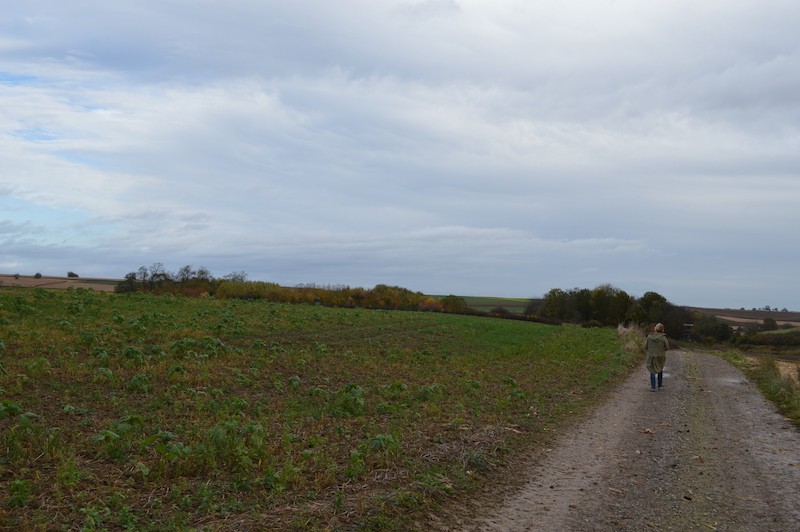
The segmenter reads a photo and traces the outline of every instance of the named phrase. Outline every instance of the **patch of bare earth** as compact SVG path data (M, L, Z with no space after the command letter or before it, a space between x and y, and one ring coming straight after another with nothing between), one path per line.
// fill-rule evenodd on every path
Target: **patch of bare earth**
M639 368L605 403L579 425L562 434L542 456L532 457L529 466L518 470L518 483L510 489L484 494L460 509L452 509L426 527L443 530L487 531L494 530L514 531L707 530L767 531L800 530L800 435L737 369L716 356L691 352L669 351L663 391L650 392L646 370Z
M53 289L83 288L109 292L114 291L115 285L121 279L82 278L68 277L46 276L38 277L27 275L0 274L0 287L46 288Z

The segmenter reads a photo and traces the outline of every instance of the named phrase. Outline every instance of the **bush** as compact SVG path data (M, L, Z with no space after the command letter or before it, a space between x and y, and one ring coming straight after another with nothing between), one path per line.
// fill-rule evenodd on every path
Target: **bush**
M445 312L458 313L464 313L469 309L468 305L463 297L459 297L454 295L448 295L440 300L442 307Z
M42 278L42 274L37 272L34 276L35 279L39 279Z
M80 276L74 272L70 271L67 273L67 277L72 278L77 278Z

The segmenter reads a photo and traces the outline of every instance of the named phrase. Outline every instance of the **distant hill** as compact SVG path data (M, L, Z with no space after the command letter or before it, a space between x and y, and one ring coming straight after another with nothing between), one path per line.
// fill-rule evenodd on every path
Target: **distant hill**
M0 288L5 287L18 287L35 288L37 287L55 289L80 288L94 289L100 291L114 291L114 288L121 279L95 278L48 276L37 277L32 275L0 274Z
M774 319L779 326L784 325L789 325L793 327L800 327L800 312L767 311L761 310L744 310L686 307L688 310L714 316L726 323L733 326L739 326L754 323L763 323L764 319L769 318Z
M532 299L526 298L507 298L483 296L458 296L463 298L469 307L475 310L483 312L489 312L499 307L501 307L510 312L518 314L522 314ZM433 296L436 297L443 297L441 296Z

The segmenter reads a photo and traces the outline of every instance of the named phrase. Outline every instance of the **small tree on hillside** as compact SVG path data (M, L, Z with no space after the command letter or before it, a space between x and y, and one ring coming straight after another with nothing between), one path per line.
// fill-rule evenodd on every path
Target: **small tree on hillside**
M140 282L137 281L137 272L131 272L125 275L124 280L120 281L115 287L115 292L120 293L136 292Z
M773 331L778 329L778 325L775 319L771 318L766 318L763 320L763 324L762 329L765 331Z
M443 311L447 312L456 313L462 313L466 312L469 308L466 300L462 297L457 296L453 295L448 295L440 300L442 307Z
M227 281L234 282L246 282L248 276L246 272L242 271L232 272L222 278Z

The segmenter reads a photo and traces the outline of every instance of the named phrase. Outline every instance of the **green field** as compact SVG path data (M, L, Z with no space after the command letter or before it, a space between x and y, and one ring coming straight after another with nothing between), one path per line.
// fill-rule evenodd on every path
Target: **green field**
M402 529L454 495L479 488L498 474L496 466L516 451L545 444L552 430L594 402L630 369L634 355L622 350L615 331L433 313L346 309L252 301L102 293L86 290L14 289L0 289L0 529L119 529L156 530L272 528L285 529Z
M497 308L503 308L513 313L522 314L525 309L530 302L530 299L522 298L506 298L494 297L472 296L461 296L470 308L483 312L490 312Z

